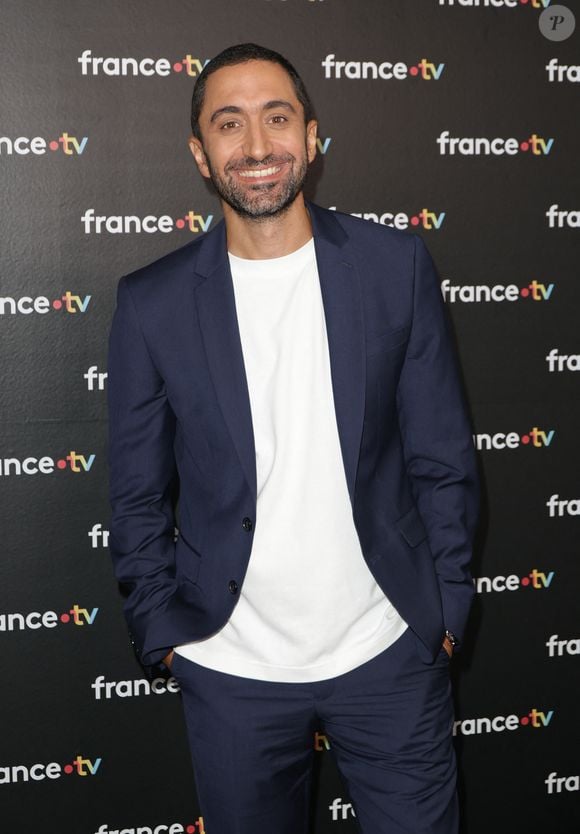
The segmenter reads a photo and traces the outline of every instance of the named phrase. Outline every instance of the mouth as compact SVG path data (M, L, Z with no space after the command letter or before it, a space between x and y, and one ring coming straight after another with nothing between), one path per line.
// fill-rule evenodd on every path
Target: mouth
M282 170L282 164L261 169L242 169L237 172L239 177L246 179L252 179L259 180L274 176Z

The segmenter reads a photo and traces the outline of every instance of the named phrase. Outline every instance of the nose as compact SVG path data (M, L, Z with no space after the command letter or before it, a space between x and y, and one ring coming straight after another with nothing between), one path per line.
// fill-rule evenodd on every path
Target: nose
M261 120L249 120L244 138L244 154L258 161L260 161L267 157L272 151L272 146L266 127Z

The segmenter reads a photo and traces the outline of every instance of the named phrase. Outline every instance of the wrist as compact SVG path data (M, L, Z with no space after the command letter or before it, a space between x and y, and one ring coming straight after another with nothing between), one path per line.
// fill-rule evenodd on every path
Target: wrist
M450 630L446 629L444 639L444 644L451 656L457 649L459 642L456 636Z

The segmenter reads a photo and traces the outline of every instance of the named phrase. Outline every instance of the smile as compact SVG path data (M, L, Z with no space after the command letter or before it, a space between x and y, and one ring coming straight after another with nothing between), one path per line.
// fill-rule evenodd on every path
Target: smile
M279 172L282 166L274 166L269 168L257 170L251 170L239 171L239 176L247 178L259 178L273 175Z

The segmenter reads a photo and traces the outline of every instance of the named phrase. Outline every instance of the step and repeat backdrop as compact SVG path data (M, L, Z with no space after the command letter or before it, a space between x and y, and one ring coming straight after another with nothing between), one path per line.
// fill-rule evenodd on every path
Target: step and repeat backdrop
M2 727L0 742L0 830L22 834L226 834L206 830L196 798L177 682L168 674L148 679L132 654L108 552L106 369L108 332L119 278L213 228L220 218L219 202L198 174L187 146L192 85L207 60L232 43L254 41L285 53L303 75L316 106L321 133L307 195L323 206L422 235L435 260L454 327L471 413L483 487L482 517L473 565L476 598L464 651L453 663L463 831L469 834L572 834L580 830L580 759L578 739L580 460L578 439L580 360L580 193L578 188L580 25L574 31L575 0L566 8L543 0L328 0L54 0L4 1L2 5L0 147L2 222L0 265L0 329L2 341L0 472L1 509L0 616ZM350 801L333 761L331 747L321 727L312 740L316 760L312 834L350 834L358 829Z

